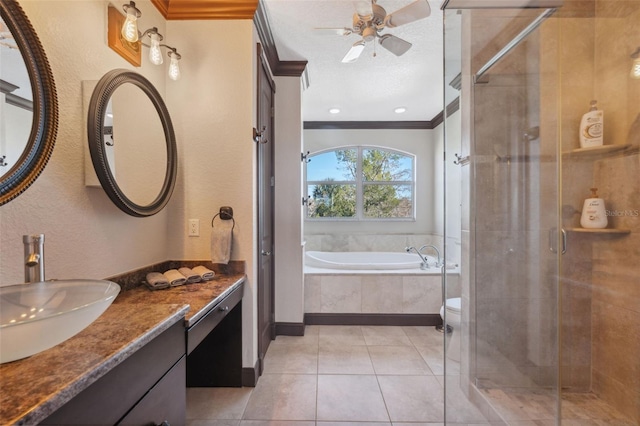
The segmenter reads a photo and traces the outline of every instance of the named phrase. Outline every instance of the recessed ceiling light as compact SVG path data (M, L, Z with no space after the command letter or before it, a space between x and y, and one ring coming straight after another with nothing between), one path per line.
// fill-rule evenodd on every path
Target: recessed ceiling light
M406 107L398 107L394 109L394 112L398 114L400 114L406 112Z
M340 113L340 109L338 108L331 108L330 110L329 108L329 113L333 114L337 114Z

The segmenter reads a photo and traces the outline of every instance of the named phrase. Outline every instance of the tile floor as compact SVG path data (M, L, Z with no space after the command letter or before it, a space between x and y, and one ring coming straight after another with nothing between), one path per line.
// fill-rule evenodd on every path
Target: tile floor
M443 425L444 394L443 337L431 327L308 326L303 337L280 336L272 342L265 359L265 371L255 388L187 388L187 426L430 426ZM514 389L481 390L482 395L493 408L486 416L493 419L497 414L503 421L489 422L473 403L468 401L459 386L458 366L452 361L447 362L447 425L468 426L507 424L517 426L555 426L555 401L549 392ZM563 399L563 426L632 425L592 394L564 394Z
M272 342L265 359L265 371L255 388L188 388L187 393L187 426L345 426L357 422L358 426L379 425L443 425L443 336L430 327L307 326L304 337L279 336ZM473 424L485 424L483 415L471 404L465 400L457 403L455 409L460 425Z

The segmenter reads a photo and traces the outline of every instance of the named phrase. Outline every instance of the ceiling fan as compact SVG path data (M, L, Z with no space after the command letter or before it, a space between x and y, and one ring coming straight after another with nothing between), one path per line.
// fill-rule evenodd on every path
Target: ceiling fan
M379 44L397 56L401 56L411 48L412 43L390 34L380 34L386 28L395 28L428 17L431 11L427 0L417 0L402 8L388 14L384 8L378 4L376 0L361 0L353 2L356 11L353 16L352 28L323 29L333 31L340 35L358 34L362 38L354 43L342 60L343 63L353 62L359 58L367 43L378 39Z

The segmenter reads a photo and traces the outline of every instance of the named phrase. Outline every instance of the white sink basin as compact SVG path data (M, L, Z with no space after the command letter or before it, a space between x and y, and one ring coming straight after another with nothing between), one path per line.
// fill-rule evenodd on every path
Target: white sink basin
M114 282L99 280L61 280L0 287L0 363L10 362L30 356L50 348L68 339L81 331L93 322L109 307L120 291L120 286Z

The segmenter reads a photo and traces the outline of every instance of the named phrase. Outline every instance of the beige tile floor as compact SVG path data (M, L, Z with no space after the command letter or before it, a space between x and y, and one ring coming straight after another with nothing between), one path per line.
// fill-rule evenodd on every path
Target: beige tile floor
M187 426L443 426L444 394L443 336L431 327L308 326L303 337L280 336L272 342L265 359L265 370L255 388L187 388ZM500 424L519 426L555 426L553 397L543 391L533 392L520 389L482 390L483 395L502 421L489 422L472 402L468 401L459 386L458 366L452 361L447 362L447 425L462 426ZM592 394L566 394L563 399L563 426L631 425Z
M391 426L432 426L443 425L443 336L431 327L308 326L303 337L280 336L272 342L265 359L265 371L255 388L188 388L187 393L187 426ZM458 425L487 424L482 415L470 402L460 400L456 404Z

